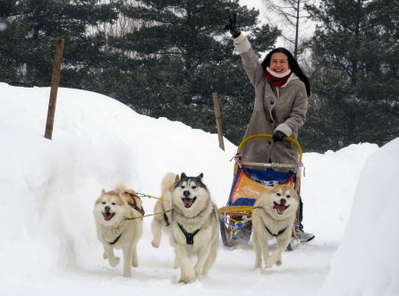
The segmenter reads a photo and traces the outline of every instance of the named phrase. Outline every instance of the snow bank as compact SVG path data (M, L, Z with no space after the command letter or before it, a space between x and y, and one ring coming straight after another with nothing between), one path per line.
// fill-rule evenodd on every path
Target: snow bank
M399 295L399 257L397 249L399 242L399 230L398 223L399 199L397 185L399 173L399 137L382 147L368 159L360 176L350 217L342 243L333 260L331 270L326 282L319 295L374 296L394 296Z

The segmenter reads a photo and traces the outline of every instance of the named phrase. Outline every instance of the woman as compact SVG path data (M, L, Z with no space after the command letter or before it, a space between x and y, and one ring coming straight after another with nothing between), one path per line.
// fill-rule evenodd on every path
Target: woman
M269 163L270 162L296 164L298 160L298 153L296 145L282 139L287 136L297 139L299 129L305 122L310 90L310 84L297 62L290 52L284 48L277 48L271 51L261 63L258 57L252 48L247 38L236 27L236 15L229 17L229 23L226 27L232 35L236 51L240 54L244 68L251 83L255 90L255 104L244 138L256 134L273 134L273 139L256 139L249 142L242 149L243 161ZM303 232L303 226L299 222L297 229L301 241L309 241L314 238L313 234Z

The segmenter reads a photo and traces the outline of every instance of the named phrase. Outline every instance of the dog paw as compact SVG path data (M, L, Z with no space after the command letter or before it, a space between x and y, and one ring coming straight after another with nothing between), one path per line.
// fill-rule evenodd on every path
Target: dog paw
M282 261L281 262L281 257L272 256L267 260L266 267L266 268L270 268L274 265L281 265Z
M195 277L191 278L187 277L181 277L178 282L181 283L187 284L193 282L195 279Z
M275 260L274 261L271 257L269 260L268 259L265 265L265 268L270 268L276 263Z
M112 257L114 258L109 258L109 264L113 267L117 266L119 264L120 260L120 258L118 257Z
M131 270L129 269L128 271L124 271L123 274L124 277L131 277Z
M152 246L155 248L159 248L160 244L160 242L158 241L154 241L153 239L152 244Z
M202 268L196 267L195 266L195 271L196 277L201 277L199 276L203 275L203 271Z
M195 272L193 271L194 272L187 273L181 276L180 281L179 279L179 283L188 283L193 282L196 278Z

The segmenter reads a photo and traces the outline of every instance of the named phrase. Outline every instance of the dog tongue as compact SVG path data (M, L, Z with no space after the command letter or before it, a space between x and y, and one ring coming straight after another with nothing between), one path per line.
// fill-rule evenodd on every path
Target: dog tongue
M286 206L275 204L273 207L273 209L276 209L279 215L282 215L287 208L287 206Z
M193 200L189 198L184 198L183 201L185 206L191 206L193 202Z
M110 213L104 213L103 215L105 220L108 221L114 216Z

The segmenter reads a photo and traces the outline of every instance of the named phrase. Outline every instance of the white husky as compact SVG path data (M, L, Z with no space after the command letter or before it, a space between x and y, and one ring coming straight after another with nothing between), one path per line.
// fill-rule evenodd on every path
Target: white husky
M136 247L138 242L142 235L143 224L142 219L144 212L140 199L133 190L127 190L123 185L119 185L113 190L107 192L103 190L99 198L96 200L93 213L95 218L97 234L99 241L103 244L104 250L103 258L108 260L110 265L114 267L119 263L120 259L114 255L114 248L122 249L124 262L123 269L123 276L127 277L131 277L131 266L138 267L138 260Z
M262 268L262 255L266 268L271 268L274 264L281 265L282 261L281 255L286 249L291 240L292 234L292 230L296 216L297 208L299 204L299 199L294 189L289 185L284 184L282 185L275 185L271 191L265 193L255 202L252 215L252 224L253 242L256 255L255 268ZM276 238L278 247L269 254L268 241Z

